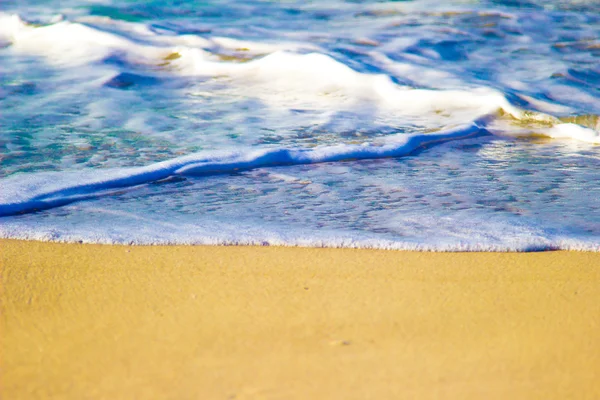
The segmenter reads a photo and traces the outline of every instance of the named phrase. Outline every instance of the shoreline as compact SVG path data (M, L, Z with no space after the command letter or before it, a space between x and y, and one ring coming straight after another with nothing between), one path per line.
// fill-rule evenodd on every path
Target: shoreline
M71 244L0 239L2 268L0 393L7 398L205 398L209 399L274 398L436 398L463 399L498 398L593 399L600 395L600 252L552 251L522 253L440 252L262 246L147 246Z
M358 241L345 241L344 238L338 240L334 239L329 244L325 245L321 242L308 243L303 240L284 242L263 240L233 241L223 241L219 240L191 242L145 242L100 240L96 241L78 238L56 239L42 236L38 237L6 237L0 236L0 242L30 242L63 245L71 245L121 247L164 247L169 248L208 247L216 247L229 248L236 247L265 248L269 247L276 248L311 249L338 250L350 250L413 253L438 253L471 254L475 253L490 254L516 254L557 252L580 253L600 253L600 244L587 244L576 246L566 247L533 244L520 248L512 248L501 245L473 246L467 244L455 245L450 244L443 247L431 247L427 245L409 247L408 243L391 241L375 244Z

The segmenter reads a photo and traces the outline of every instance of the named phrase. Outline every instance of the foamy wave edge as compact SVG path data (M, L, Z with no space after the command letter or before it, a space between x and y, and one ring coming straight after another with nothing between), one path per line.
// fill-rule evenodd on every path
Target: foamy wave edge
M239 41L227 38L207 38L191 35L163 36L151 31L146 25L95 17L87 17L80 22L58 19L47 25L37 27L24 21L18 15L0 13L0 42L5 41L14 51L44 57L48 62L71 68L98 61L114 54L123 54L135 65L161 65L167 62L172 68L160 70L158 74L211 77L226 76L233 78L232 84L245 86L249 84L263 86L262 102L278 104L284 100L280 94L290 92L309 101L326 102L328 107L337 108L348 99L377 105L381 112L413 117L426 115L432 119L438 114L458 114L462 119L441 120L440 126L462 123L495 113L502 112L510 119L533 124L525 129L516 129L510 124L487 125L490 132L500 135L519 136L533 133L553 138L567 138L600 145L600 132L598 127L586 127L572 123L563 123L557 118L544 112L531 112L512 105L503 93L491 88L483 87L467 90L440 90L418 89L396 85L388 75L361 73L308 45L290 43L272 44L243 42L256 49L251 53L255 59L244 63L223 62L214 51L218 48L233 48L240 45ZM558 107L536 99L536 106L544 111ZM110 32L95 28L94 24L107 24L117 31ZM325 100L322 93L337 93ZM266 95L276 89L278 96ZM543 123L543 128L536 128L534 123ZM299 55L296 50L311 51Z
M469 125L435 134L418 135L396 138L398 142L379 145L372 144L323 146L310 149L294 148L290 149L284 148L223 152L202 152L141 167L97 170L33 173L29 174L16 174L0 180L0 217L24 213L62 206L73 202L110 194L116 189L128 188L177 176L222 174L264 167L296 165L405 156L423 148L447 141L467 138L489 134L483 127L486 119L482 119Z
M102 233L85 234L60 232L54 229L42 229L16 225L4 226L0 224L0 239L29 240L62 243L117 245L198 245L221 246L271 246L317 248L336 248L436 252L513 252L566 251L600 252L600 243L594 240L558 235L550 237L535 237L527 239L511 240L507 238L500 242L472 242L456 240L437 242L419 242L407 240L397 240L365 238L357 234L340 234L320 235L316 232L309 234L286 235L279 232L267 232L251 235L243 233L214 235L181 235L173 237L156 234L151 237L116 237Z

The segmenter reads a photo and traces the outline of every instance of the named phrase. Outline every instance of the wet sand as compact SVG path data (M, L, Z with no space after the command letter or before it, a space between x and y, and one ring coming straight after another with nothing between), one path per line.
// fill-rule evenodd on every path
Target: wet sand
M1 274L0 399L311 399L600 399L600 253L556 252L530 253L430 253L337 249L311 249L268 247L140 247L64 244L0 240Z

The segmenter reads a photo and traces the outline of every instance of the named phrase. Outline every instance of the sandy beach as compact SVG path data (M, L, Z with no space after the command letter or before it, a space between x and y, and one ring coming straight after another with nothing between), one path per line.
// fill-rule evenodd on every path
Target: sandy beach
M310 399L600 399L600 253L556 252L530 253L426 253L364 250L261 247L141 247L63 244L0 240L2 262L0 398L7 399Z

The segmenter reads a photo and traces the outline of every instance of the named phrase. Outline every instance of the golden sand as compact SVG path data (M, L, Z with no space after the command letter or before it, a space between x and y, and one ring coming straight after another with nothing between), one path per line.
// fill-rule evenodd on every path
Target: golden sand
M139 247L61 244L0 240L1 267L0 398L5 399L548 399L600 399L600 253L551 252L514 254L498 253L439 253L262 247Z

